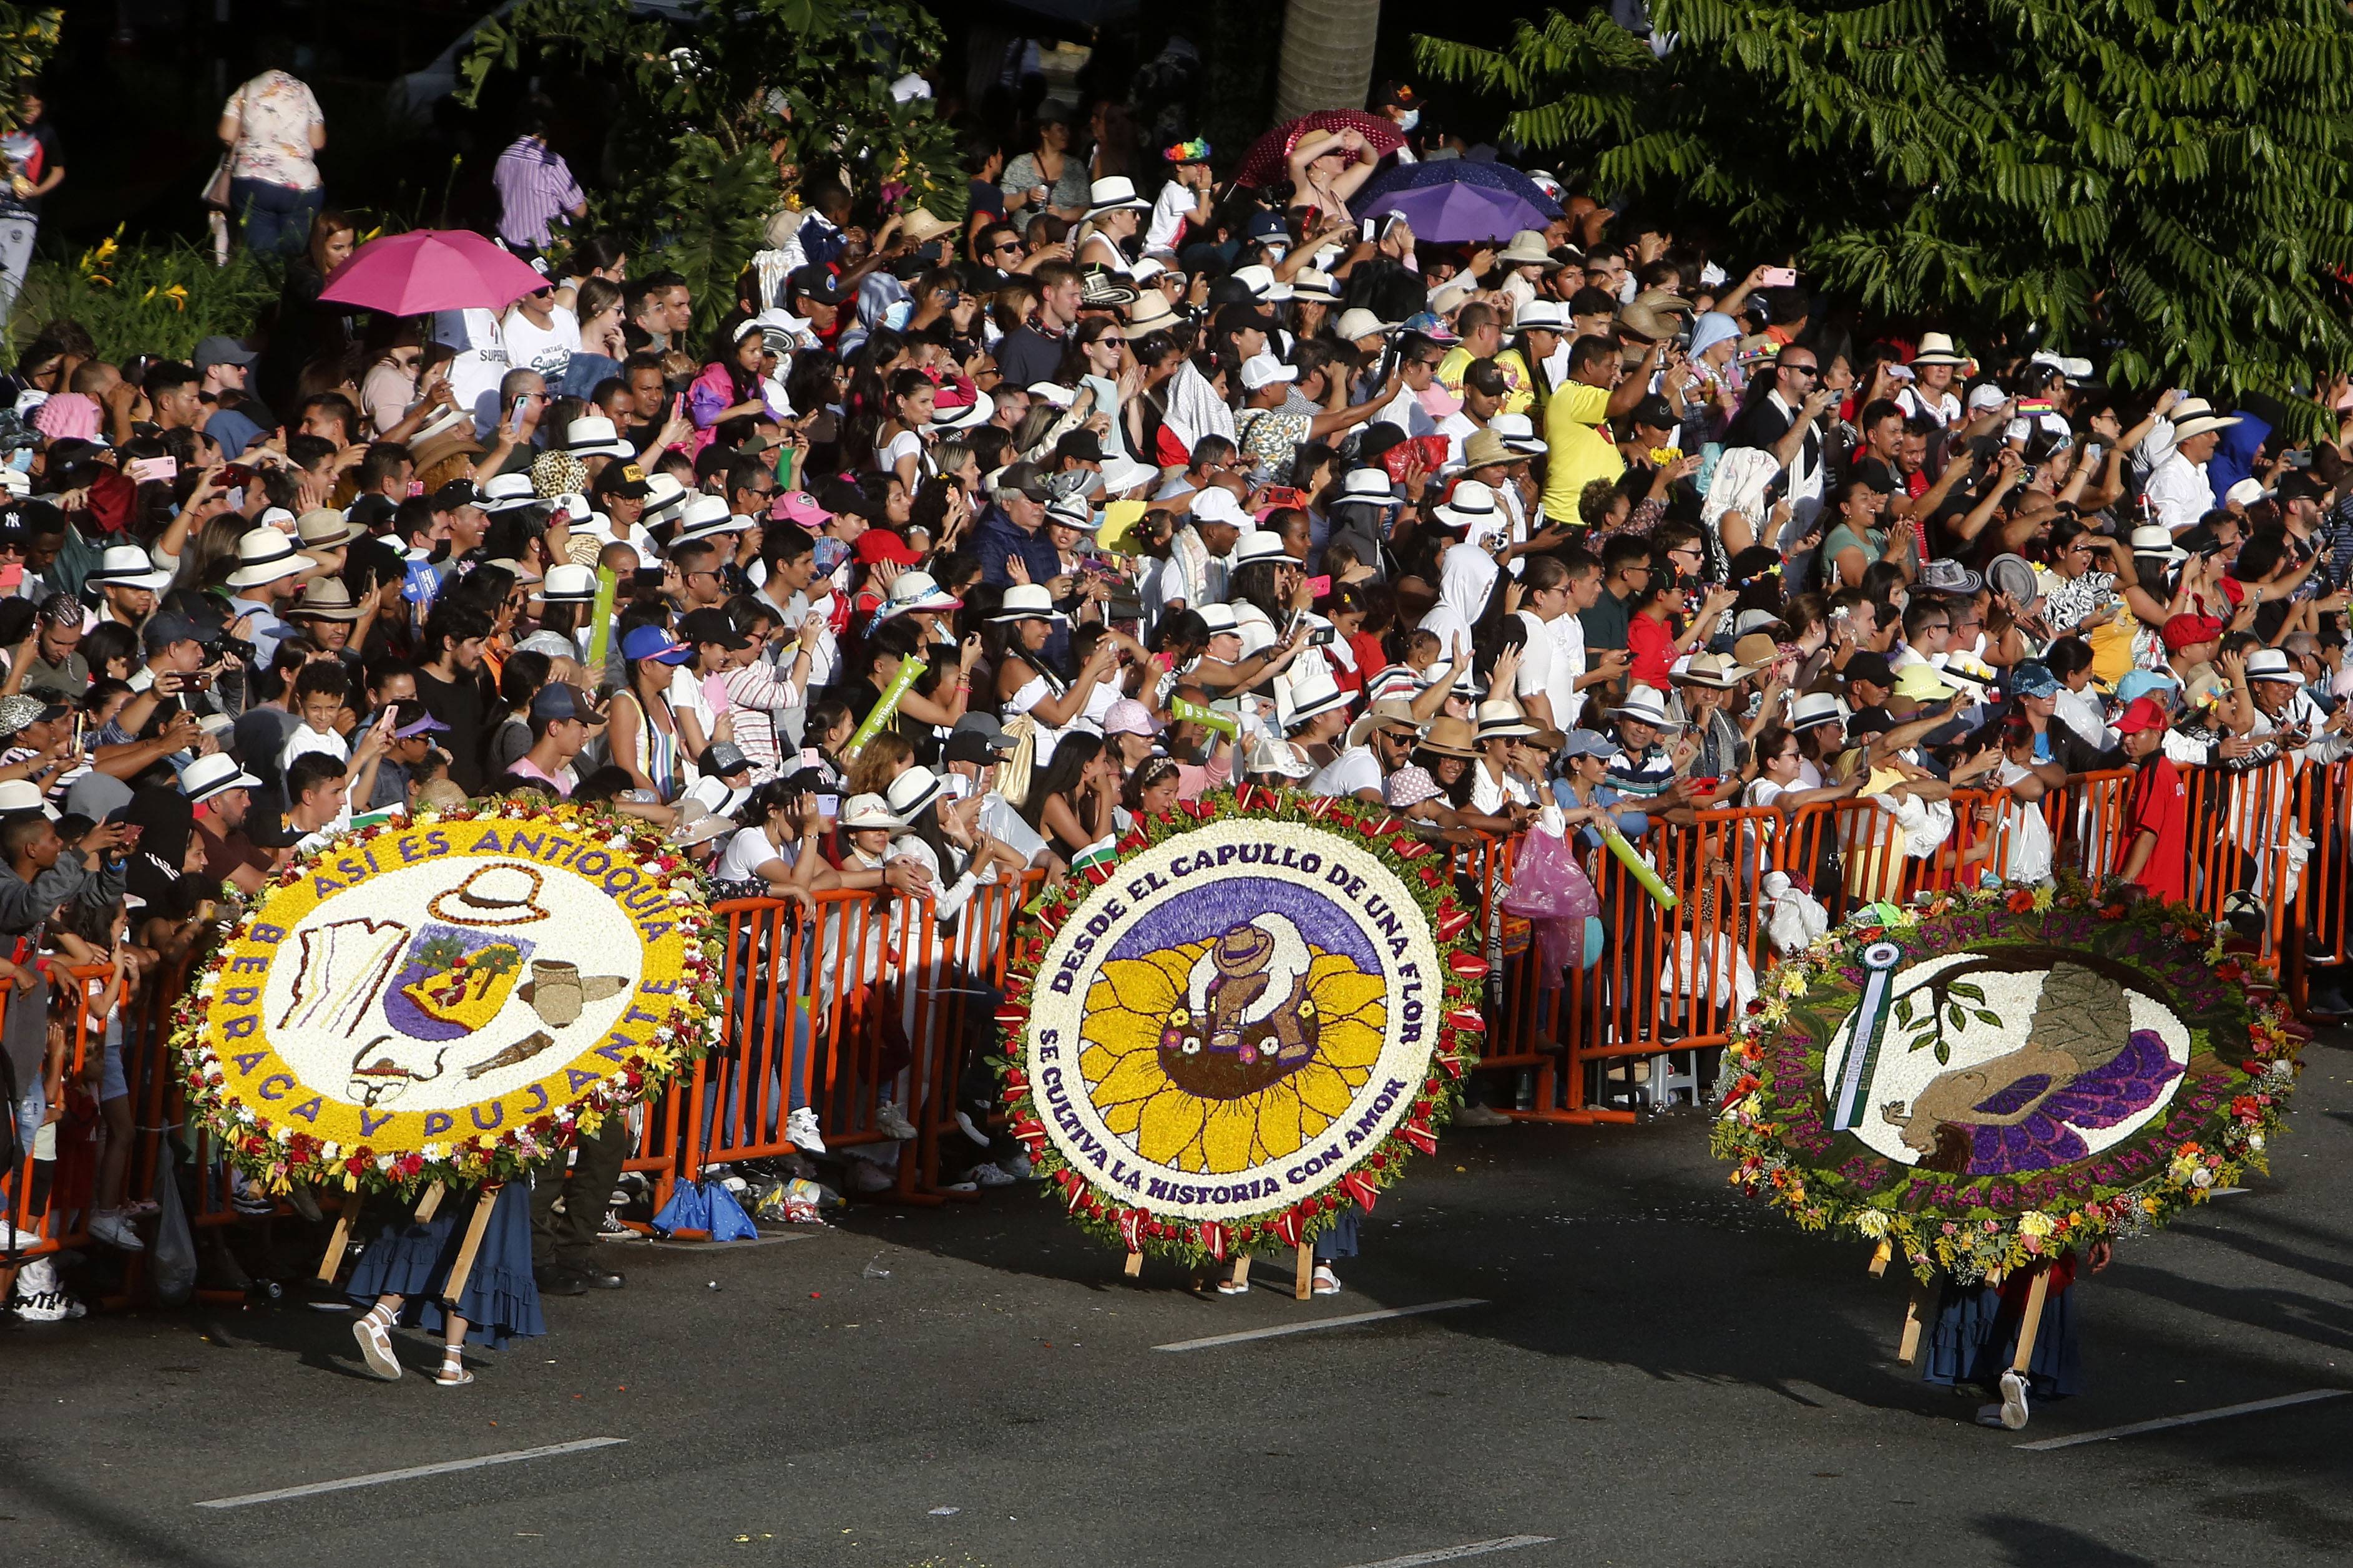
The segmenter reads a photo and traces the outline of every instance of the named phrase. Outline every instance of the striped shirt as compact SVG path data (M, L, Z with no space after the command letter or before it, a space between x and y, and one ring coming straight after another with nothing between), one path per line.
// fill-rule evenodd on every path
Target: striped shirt
M502 203L498 233L511 244L544 249L551 242L551 222L585 203L585 195L564 159L535 136L522 136L499 154L491 179Z
M1671 756L1664 746L1655 743L1640 755L1625 751L1609 761L1605 776L1608 786L1625 798L1637 802L1651 800L1663 793L1677 778Z

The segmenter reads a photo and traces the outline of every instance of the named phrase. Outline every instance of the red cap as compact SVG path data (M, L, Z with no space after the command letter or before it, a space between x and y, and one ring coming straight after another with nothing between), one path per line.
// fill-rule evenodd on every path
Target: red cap
M2145 696L2134 699L2115 725L2120 734L2168 727L2169 720L2166 710L2152 698ZM2175 617L2179 620L2190 617Z
M870 565L887 560L904 567L917 565L923 558L908 546L900 536L882 527L871 527L859 536L852 547L854 557L861 563Z
M2223 631L2223 622L2212 616L2179 615L2168 618L2162 629L2162 638L2168 650L2177 651L2198 643L2219 640Z

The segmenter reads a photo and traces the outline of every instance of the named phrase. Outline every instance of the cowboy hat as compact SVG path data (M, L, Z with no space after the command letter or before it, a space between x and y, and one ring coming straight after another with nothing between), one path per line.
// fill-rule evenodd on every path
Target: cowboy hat
M329 577L311 580L304 584L299 599L285 614L288 618L308 617L323 620L357 622L363 613L353 601L347 586L340 579Z
M322 551L340 548L364 535L367 530L349 522L344 513L331 508L319 508L302 513L297 521L297 534L301 548L309 551Z
M313 563L298 552L290 538L273 528L259 528L243 534L237 542L238 567L227 577L227 585L237 588L259 586L313 570Z
M846 802L839 821L845 830L886 829L895 831L907 826L902 818L892 814L883 795L870 793L853 795Z
M1013 585L1006 589L999 610L988 618L996 622L1012 622L1030 619L1050 621L1056 618L1050 591L1043 584L1025 584Z
M1922 334L1917 351L1908 363L1914 367L1944 365L1961 366L1969 363L1968 356L1958 352L1951 336L1947 333L1932 331Z
M1641 685L1630 687L1624 702L1609 710L1609 717L1642 722L1661 730L1680 731L1683 725L1668 712L1664 696L1654 689Z
M1476 731L1471 721L1448 715L1434 720L1419 743L1419 748L1437 754L1469 759L1479 757Z
M1517 704L1508 700L1490 700L1478 704L1476 739L1482 742L1490 740L1531 737L1540 732L1537 727L1527 722Z
M2217 415L2204 399L2191 398L2183 400L2171 411L2176 443L2234 426L2242 422L2240 416Z
M1450 527L1477 529L1493 524L1500 515L1492 489L1483 483L1466 479L1458 483L1448 499L1434 509L1437 518Z
M542 889L541 873L527 867L508 863L497 863L474 868L458 888L441 891L427 904L427 911L433 918L464 925L496 926L524 924L549 918L549 911L537 901Z
M1703 652L1693 656L1684 663L1683 668L1672 673L1672 679L1685 683L1718 689L1729 689L1756 672L1722 655L1711 652Z
M1157 290L1145 290L1129 306L1127 319L1131 329L1145 331L1159 328L1178 321L1179 317L1164 294Z
M1124 176L1113 176L1092 181L1089 193L1089 205L1086 217L1091 219L1113 211L1132 210L1148 210L1151 204L1139 197L1131 180Z
M1328 674L1319 670L1311 670L1289 688L1289 711L1283 726L1286 731L1295 729L1327 711L1346 707L1350 695L1340 690Z
M1402 727L1410 734L1418 732L1419 722L1408 702L1393 699L1384 699L1374 701L1366 711L1351 723L1345 736L1344 746L1350 749L1365 744L1374 731L1394 725Z
M944 782L928 767L918 764L909 767L889 784L886 796L891 812L903 823L913 823L924 808L939 798L944 792Z

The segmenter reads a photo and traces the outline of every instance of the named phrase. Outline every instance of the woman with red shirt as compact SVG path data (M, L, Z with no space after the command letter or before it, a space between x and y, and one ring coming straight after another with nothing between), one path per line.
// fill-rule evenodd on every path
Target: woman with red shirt
M1630 662L1629 674L1631 682L1668 690L1675 660L1707 640L1737 596L1735 590L1722 586L1710 589L1689 621L1677 629L1681 617L1676 612L1690 609L1690 598L1670 573L1654 572L1638 593L1628 626L1627 646Z

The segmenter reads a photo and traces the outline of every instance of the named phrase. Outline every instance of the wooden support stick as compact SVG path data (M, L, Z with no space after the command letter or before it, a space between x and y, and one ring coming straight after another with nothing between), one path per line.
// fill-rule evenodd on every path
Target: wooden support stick
M1145 1256L1139 1251L1130 1251L1125 1256L1124 1273L1125 1277L1132 1279L1140 1279Z
M1251 1258L1246 1253L1238 1253L1234 1260L1231 1275L1231 1282L1235 1287L1248 1288Z
M1900 1365L1908 1366L1915 1364L1917 1358L1925 1321L1926 1301L1926 1289L1915 1280L1913 1284L1908 1298L1897 1359Z
M480 1190L459 1252L453 1264L441 1292L442 1300L454 1310L462 1298L501 1189L501 1184L487 1184Z
M447 1191L442 1184L436 1182L428 1186L421 1197L415 1212L415 1219L420 1224L430 1222Z
M361 1202L359 1195L355 1193L347 1195L333 1229L317 1274L318 1282L326 1285L332 1284L348 1247L353 1218Z
M1882 1278L1892 1257L1892 1247L1888 1241L1883 1239L1877 1244L1868 1267L1869 1276L1873 1279Z
M1296 1249L1294 1291L1294 1299L1301 1300L1310 1300L1312 1293L1314 1267L1312 1247L1303 1243Z
M2031 1284L2019 1330L2017 1348L2010 1369L2023 1375L2028 1371L2047 1296L2049 1284L2048 1270L2047 1267L2037 1270Z

